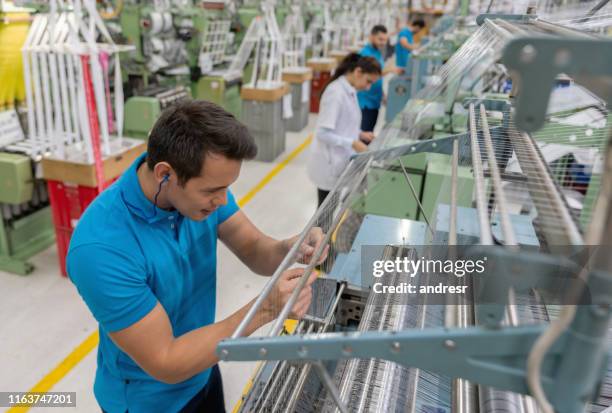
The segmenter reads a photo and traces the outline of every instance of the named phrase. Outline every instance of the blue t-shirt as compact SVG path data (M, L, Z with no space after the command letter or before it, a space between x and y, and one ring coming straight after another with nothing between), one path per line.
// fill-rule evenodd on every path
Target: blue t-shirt
M228 203L215 211L203 221L194 221L184 217L176 211L167 211L156 208L145 196L138 181L137 169L145 159L145 154L136 160L120 179L95 199L82 216L72 237L67 258L67 268L70 278L98 322L100 338L94 392L101 407L109 413L123 413L129 408L129 413L177 412L204 387L210 375L210 368L183 382L171 385L156 380L144 371L108 337L108 333L125 329L140 320L152 310L159 301L167 313L176 337L215 321L217 228L239 209L232 194L228 190Z
M376 109L380 108L383 96L383 86L382 77L379 80L372 84L369 90L363 91L359 91L357 94L360 108ZM384 60L381 52L372 45L368 44L360 51L360 55L366 57L373 57L380 63L381 67L384 67Z
M405 68L408 64L409 59L411 51L405 48L400 44L400 40L405 37L410 44L414 43L413 34L411 30L407 28L404 28L399 32L397 42L395 46L396 58L396 66L401 68Z

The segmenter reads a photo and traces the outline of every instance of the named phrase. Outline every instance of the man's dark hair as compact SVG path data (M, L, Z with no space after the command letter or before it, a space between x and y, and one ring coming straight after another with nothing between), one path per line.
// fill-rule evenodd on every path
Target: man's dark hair
M376 25L371 29L371 35L376 35L379 33L384 33L386 34L388 32L386 27L384 25L380 24Z
M232 115L221 107L211 102L200 100L187 100L176 103L164 111L154 125L149 136L146 159L148 167L152 170L158 162L168 162L176 172L179 184L183 185L190 179L200 175L206 154L219 154L234 160L253 159L257 153L257 147L247 128Z
M425 28L425 21L421 18L416 18L410 22L412 26L417 26L421 29Z

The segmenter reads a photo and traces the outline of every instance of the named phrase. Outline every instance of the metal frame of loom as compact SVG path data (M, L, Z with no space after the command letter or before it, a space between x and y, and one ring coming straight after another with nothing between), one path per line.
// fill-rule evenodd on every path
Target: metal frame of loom
M323 360L356 359L382 359L460 379L452 384L454 389L461 388L461 380L523 394L531 394L527 382L527 361L537 340L549 329L548 325L515 326L511 317L505 317L507 307L500 305L482 305L475 309L480 325L393 331L363 331L352 333L325 333L312 336L305 334L276 337L323 249L317 251L289 302L285 305L267 337L251 338L240 337L306 236L306 230L283 262L232 337L220 343L216 351L221 360L272 360L297 361L314 369L341 411L347 411L340 394L322 363ZM541 384L557 412L580 412L586 403L595 397L609 357L606 336L612 315L612 279L610 258L605 252L595 255L593 269L587 276L593 304L578 308L571 324L546 352L541 369ZM542 125L555 75L560 72L580 76L580 80L591 87L596 77L609 75L612 61L612 42L604 40L530 37L512 40L505 48L503 62L522 82L513 118L517 127L527 132L535 131ZM540 192L539 202L548 201L547 206L563 225L557 229L558 243L568 245L609 245L612 232L612 214L610 203L612 196L612 151L610 144L604 153L605 171L590 228L584 240L531 136L512 128L510 142L530 167L524 172L535 175L540 186L528 190ZM481 293L508 304L510 291L525 291L531 288L553 286L560 272L577 273L570 262L555 256L517 250L511 246L517 245L503 207L504 196L497 168L491 168L490 175L498 202L506 247L496 247L487 254L499 271L495 282L482 285ZM495 158L490 131L486 122L486 102L470 102L470 133L433 141L427 141L384 151L391 155L425 151L453 154L453 169L458 162L458 143L470 139L476 181L476 202L481 231L480 240L483 245L493 245L484 189L484 173L480 166L482 153L491 163ZM522 268L531 268L537 276L521 278ZM476 125L479 113L483 137L478 137ZM307 230L317 221L321 208L308 224ZM456 236L451 226L451 245ZM603 96L610 105L612 96ZM478 246L474 246L473 253L478 254Z

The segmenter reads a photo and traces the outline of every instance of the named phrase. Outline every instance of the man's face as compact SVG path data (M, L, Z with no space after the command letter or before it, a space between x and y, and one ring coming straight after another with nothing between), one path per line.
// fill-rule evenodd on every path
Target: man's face
M378 33L370 35L370 40L371 44L379 50L382 51L384 50L387 44L388 40L388 33L379 32Z
M177 185L176 179L168 189L168 199L175 209L179 211L182 215L196 221L200 221L206 218L219 207L227 204L227 195L228 187L237 180L240 172L241 165L241 161L229 159L222 155L214 154L206 154L202 170L200 176L189 179L184 186Z

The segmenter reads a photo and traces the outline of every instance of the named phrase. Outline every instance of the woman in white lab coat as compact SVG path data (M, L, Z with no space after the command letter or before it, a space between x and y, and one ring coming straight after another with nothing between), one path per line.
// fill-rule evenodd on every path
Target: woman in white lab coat
M365 151L369 142L375 137L371 132L364 132L360 130L361 120L361 112L357 98L357 91L366 90L381 77L382 71L380 64L373 57L363 57L355 53L347 55L336 69L322 95L314 140L308 164L308 175L318 189L318 205L320 206L344 170L353 154Z

